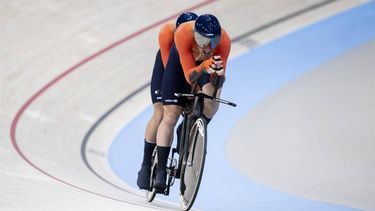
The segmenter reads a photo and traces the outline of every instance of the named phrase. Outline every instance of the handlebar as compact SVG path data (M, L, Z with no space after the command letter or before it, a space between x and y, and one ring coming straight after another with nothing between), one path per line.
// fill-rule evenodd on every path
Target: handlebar
M201 98L213 100L219 103L222 103L230 106L235 107L238 105L234 103L229 101L218 98L211 96L205 94L201 92L198 93L188 93L190 94L177 93L173 94L177 97L199 97Z

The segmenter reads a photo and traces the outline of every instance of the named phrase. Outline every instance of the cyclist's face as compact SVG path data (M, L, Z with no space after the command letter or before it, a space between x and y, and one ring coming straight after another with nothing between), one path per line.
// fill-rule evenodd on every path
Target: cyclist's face
M209 44L210 43L210 39L203 36L198 33L199 32L194 31L194 37L196 42L198 46L202 48L206 48Z
M212 38L208 38L201 35L198 32L194 31L194 37L196 42L198 46L202 48L207 48L211 43L211 48L215 48L218 44L220 40L220 36L217 36Z

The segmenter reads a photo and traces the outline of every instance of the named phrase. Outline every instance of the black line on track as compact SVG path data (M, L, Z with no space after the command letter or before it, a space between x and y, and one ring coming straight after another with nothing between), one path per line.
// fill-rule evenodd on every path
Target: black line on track
M237 42L249 36L269 28L278 24L284 22L302 14L316 9L324 6L337 1L339 0L328 0L310 6L292 13L285 16L279 18L261 26L244 33L232 39L232 42Z
M104 178L93 169L91 165L88 161L86 151L87 144L91 136L96 129L107 117L124 103L130 99L150 85L150 83L148 82L140 87L124 98L116 104L110 109L106 112L93 124L85 135L82 142L81 147L81 156L83 161L87 167L92 173L105 182L116 188L121 190L125 192L133 194L133 193L118 186L110 182Z

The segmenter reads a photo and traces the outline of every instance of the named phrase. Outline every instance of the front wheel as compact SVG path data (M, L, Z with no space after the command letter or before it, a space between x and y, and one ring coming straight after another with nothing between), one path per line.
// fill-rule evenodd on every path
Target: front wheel
M198 192L203 173L205 161L207 142L207 126L206 121L202 118L197 118L193 123L191 129L189 133L187 154L183 162L181 174L180 191L180 198L181 206L183 210L189 210L192 206L194 202Z

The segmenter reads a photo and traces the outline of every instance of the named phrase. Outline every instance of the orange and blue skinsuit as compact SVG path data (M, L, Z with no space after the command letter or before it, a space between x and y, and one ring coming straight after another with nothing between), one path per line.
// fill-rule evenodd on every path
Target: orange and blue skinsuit
M180 98L175 96L174 93L190 93L191 85L193 81L197 81L199 87L203 87L206 84L211 82L212 76L206 73L207 68L209 68L214 56L220 56L223 62L224 74L231 46L230 38L224 29L222 29L220 42L213 50L210 45L204 48L197 45L194 36L194 21L192 21L181 24L175 32L174 43L170 49L169 57L168 60L163 78L162 87L162 101L165 106L170 104L183 106L185 102Z
M152 102L155 103L160 102L162 101L161 92L161 86L166 65L168 61L170 49L174 42L175 24L173 23L166 23L160 29L158 38L159 48L158 52L157 52L154 66L151 81L151 94Z

